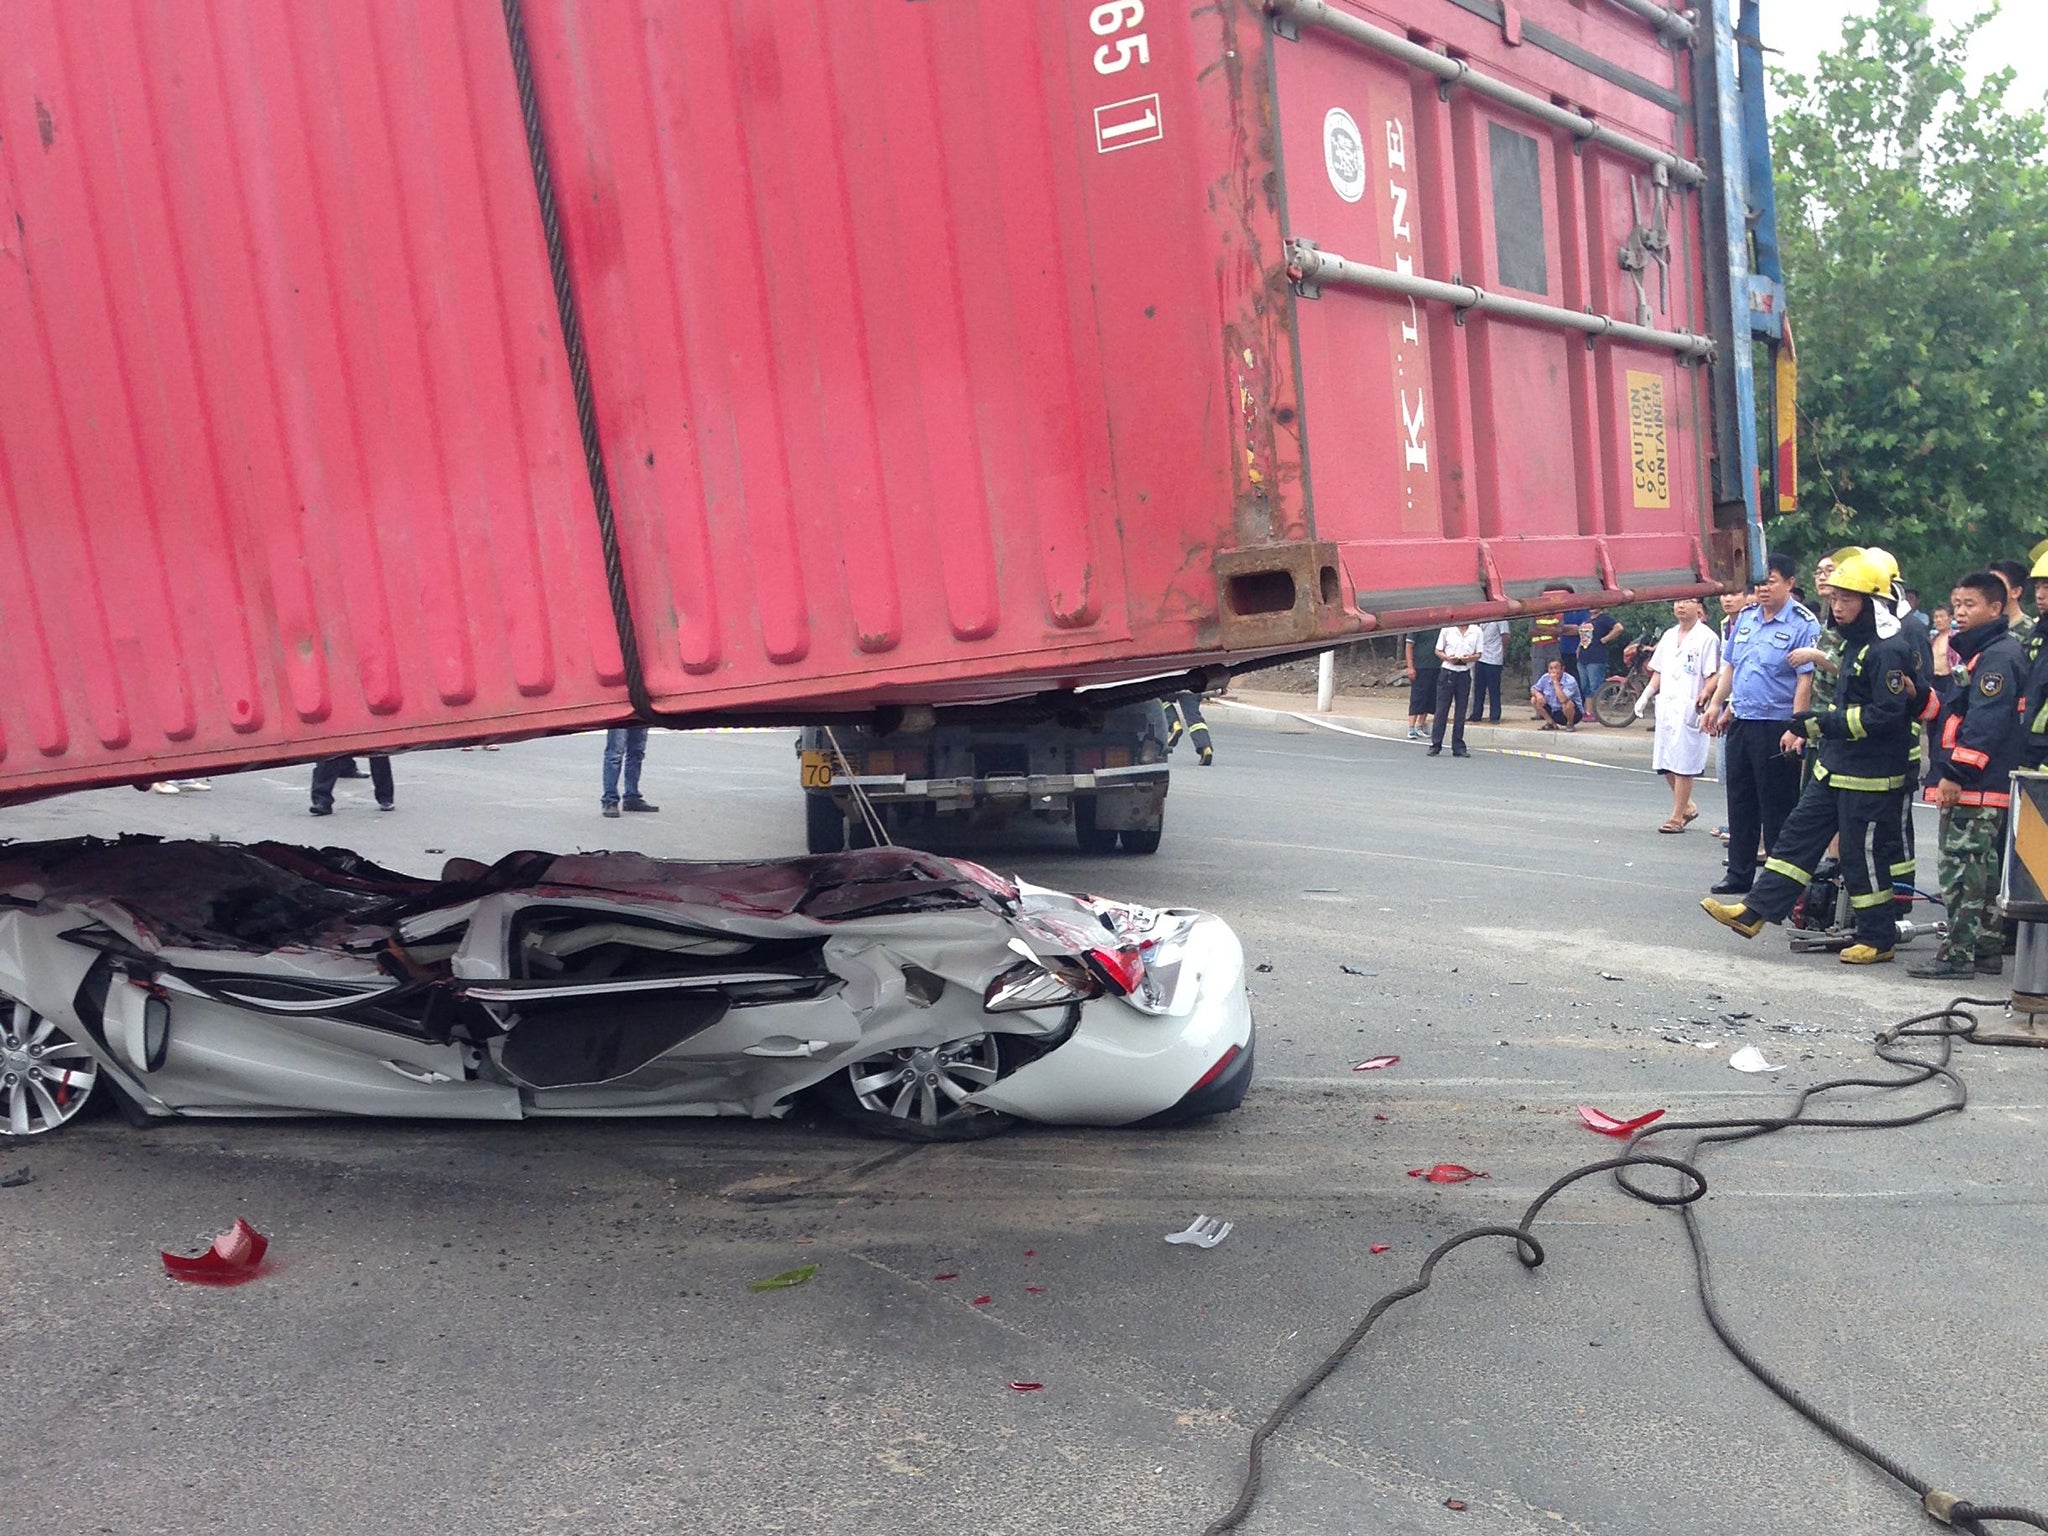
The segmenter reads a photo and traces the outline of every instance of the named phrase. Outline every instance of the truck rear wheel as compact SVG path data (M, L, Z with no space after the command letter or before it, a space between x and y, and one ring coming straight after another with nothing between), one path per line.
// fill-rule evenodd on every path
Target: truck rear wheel
M1163 834L1163 825L1141 830L1127 829L1120 834L1122 848L1127 853L1140 856L1155 854L1160 846Z
M1097 826L1097 806L1092 796L1075 799L1073 810L1074 826L1077 843L1082 852L1093 855L1107 855L1116 852L1119 836L1115 829L1102 829Z
M830 794L805 793L807 851L814 855L840 852L846 847L846 821Z

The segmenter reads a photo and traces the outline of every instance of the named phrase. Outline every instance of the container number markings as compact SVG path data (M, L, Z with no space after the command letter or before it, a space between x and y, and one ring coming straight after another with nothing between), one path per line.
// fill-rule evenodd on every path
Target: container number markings
M1156 141L1163 137L1157 93L1094 108L1095 129L1098 153L1108 153Z
M1140 29L1145 19L1145 0L1105 0L1089 8L1088 25L1092 37L1106 39L1091 52L1095 74L1106 77L1122 75L1133 68L1143 70L1150 62L1150 36ZM1159 96L1155 93L1131 97L1092 108L1097 153L1105 154L1158 141L1164 136ZM1137 81L1118 81L1127 88Z

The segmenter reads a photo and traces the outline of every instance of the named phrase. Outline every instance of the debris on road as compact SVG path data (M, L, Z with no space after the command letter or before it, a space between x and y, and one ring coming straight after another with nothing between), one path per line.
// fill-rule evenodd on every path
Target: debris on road
M1379 1055L1367 1059L1356 1064L1352 1070L1356 1072L1374 1071L1390 1067L1399 1063L1401 1059L1398 1055Z
M1446 1498L1443 1502L1443 1506L1448 1510L1455 1512L1464 1512L1468 1507L1466 1501L1455 1498Z
M1667 1110L1659 1108L1632 1118L1624 1119L1613 1116L1595 1107L1581 1105L1576 1107L1579 1115L1588 1128L1600 1134L1618 1138L1628 1136L1637 1130L1663 1117Z
M1008 1384L1010 1390L1017 1392L1035 1392L1043 1390L1043 1384L1039 1382L1011 1380Z
M749 1282L747 1287L750 1291L761 1292L791 1288L805 1284L815 1277L819 1271L821 1265L813 1263L760 1280Z
M1438 1164L1426 1169L1408 1169L1408 1176L1422 1178L1431 1183L1459 1183L1474 1179L1489 1178L1490 1174L1469 1169L1461 1165L1447 1164Z
M1255 972L1262 974L1272 973L1273 969L1272 962L1260 962L1254 966Z
M1233 1229L1235 1223L1214 1219L1205 1214L1198 1214L1184 1231L1167 1234L1164 1240L1171 1244L1190 1244L1204 1248L1212 1248L1225 1239Z
M992 1304L992 1294L985 1293L974 1298L971 1304L978 1307Z
M268 1239L238 1216L232 1228L219 1234L207 1251L195 1257L177 1255L163 1250L160 1255L165 1270L172 1277L192 1284L237 1285L254 1278L261 1269L268 1247Z
M1375 1244L1370 1246L1370 1252L1375 1255L1384 1253L1391 1250L1391 1244Z
M1340 971L1344 974L1360 977L1373 977L1377 975L1376 971L1347 964L1340 964Z
M1599 979L1612 982L1618 982L1625 981L1626 977L1616 974L1603 971L1599 973Z
M1046 1287L1033 1285L1024 1287L1027 1294L1044 1294Z
M946 1272L937 1274L932 1277L934 1282L945 1282L954 1280L960 1277L958 1272Z
M1785 1070L1781 1066L1770 1063L1759 1048L1753 1045L1745 1045L1730 1056L1729 1066L1739 1071L1750 1073L1774 1072Z
M14 1188L23 1187L33 1182L35 1176L29 1167L22 1167L10 1173L0 1176L0 1188Z

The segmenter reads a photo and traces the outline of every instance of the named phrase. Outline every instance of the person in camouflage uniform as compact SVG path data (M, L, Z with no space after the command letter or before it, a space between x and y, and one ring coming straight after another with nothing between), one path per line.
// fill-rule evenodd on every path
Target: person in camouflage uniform
M1933 960L1907 968L1914 977L1954 981L2001 973L2003 936L1997 905L2011 772L2021 764L2026 734L2023 694L2028 675L2022 647L2011 637L2005 615L2006 582L1992 571L1963 576L1953 594L1952 686L1939 711L1931 746L1936 770L1924 798L1940 808L1940 890L1948 921L1947 935Z

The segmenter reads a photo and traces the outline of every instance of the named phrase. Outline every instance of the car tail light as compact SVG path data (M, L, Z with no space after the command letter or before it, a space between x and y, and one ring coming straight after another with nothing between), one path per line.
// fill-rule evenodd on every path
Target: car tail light
M1189 1093L1196 1093L1208 1087L1225 1072L1242 1053L1241 1047L1233 1044L1226 1051L1204 1074L1194 1085Z
M1087 951L1087 958L1095 972L1116 992L1127 997L1139 991L1145 980L1145 963L1141 952L1134 948L1111 949L1099 948Z
M1103 984L1076 962L1053 957L1024 961L1005 970L989 986L984 997L984 1010L992 1012L1014 1011L1068 1005L1101 995Z

